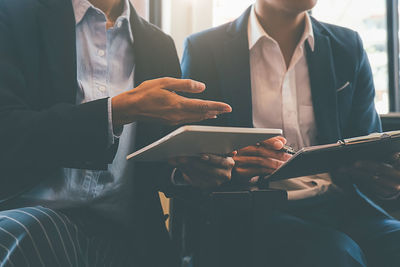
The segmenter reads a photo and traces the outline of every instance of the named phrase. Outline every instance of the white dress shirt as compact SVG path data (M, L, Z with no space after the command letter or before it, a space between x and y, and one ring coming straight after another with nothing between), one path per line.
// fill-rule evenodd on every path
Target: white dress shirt
M304 32L295 50L290 63L287 68L284 57L277 42L267 34L259 22L253 6L248 23L248 38L249 42L252 100L252 114L254 128L278 128L283 129L283 135L287 140L287 144L297 150L303 147L317 144L316 136L317 132L312 101L308 67L305 55L305 41L309 44L312 52L314 48L314 39L311 21L306 13ZM324 174L279 181L270 183L271 188L288 190L289 200L298 200L318 196L328 191L332 184L328 174Z

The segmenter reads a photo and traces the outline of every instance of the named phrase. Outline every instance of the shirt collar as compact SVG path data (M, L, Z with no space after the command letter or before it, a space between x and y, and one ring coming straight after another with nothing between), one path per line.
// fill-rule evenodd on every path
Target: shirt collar
M74 12L76 25L78 25L82 20L89 8L94 8L94 7L89 1L85 0L72 0L72 4Z
M258 41L260 39L265 36L266 38L275 42L275 40L271 37L265 31L261 25L256 15L254 5L253 5L250 13L248 25L248 33L249 49L253 49L252 48ZM312 51L314 51L314 37L311 20L307 12L306 14L305 23L305 27L304 32L300 40L300 44L306 41L307 40Z
M72 3L75 17L76 25L78 25L84 18L89 9L93 9L100 12L104 14L101 10L95 7L87 0L72 0ZM133 42L133 35L132 33L130 17L131 13L131 7L129 1L130 0L123 0L124 4L123 12L122 13L118 18L116 22L126 20L128 25L129 34L132 42Z

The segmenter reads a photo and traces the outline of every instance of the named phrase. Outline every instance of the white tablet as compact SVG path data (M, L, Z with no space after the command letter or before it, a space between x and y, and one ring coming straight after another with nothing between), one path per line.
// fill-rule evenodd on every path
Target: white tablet
M155 142L127 156L127 160L146 161L165 161L171 158L182 156L194 156L206 153L220 155L227 155L233 151L247 146L252 145L275 136L283 134L281 129L255 128L225 127L205 126L200 126L190 125L181 127Z

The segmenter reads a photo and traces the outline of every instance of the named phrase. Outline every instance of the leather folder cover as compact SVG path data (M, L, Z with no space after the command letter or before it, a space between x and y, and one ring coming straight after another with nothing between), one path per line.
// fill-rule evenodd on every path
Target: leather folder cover
M317 146L306 147L297 152L294 156L274 172L270 175L264 178L268 181L272 181L292 178L310 175L330 172L342 166L353 163L358 160L385 160L391 153L400 152L400 131L391 131L393 132L377 133L348 139L340 140L337 143Z

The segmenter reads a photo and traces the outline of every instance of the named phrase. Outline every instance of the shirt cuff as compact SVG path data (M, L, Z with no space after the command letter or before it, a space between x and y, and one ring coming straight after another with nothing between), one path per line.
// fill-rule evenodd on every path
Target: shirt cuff
M175 167L171 175L171 181L173 185L180 186L185 186L189 185L184 179L182 173L176 168Z
M114 144L120 137L122 133L123 129L123 127L121 127L120 131L116 132L114 132L114 130L112 120L112 98L108 98L108 145L110 146Z

